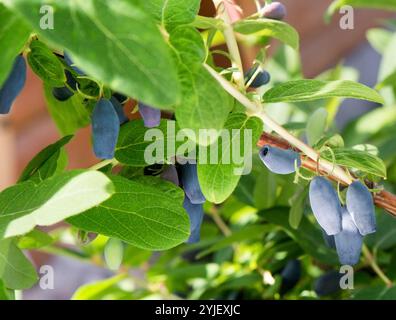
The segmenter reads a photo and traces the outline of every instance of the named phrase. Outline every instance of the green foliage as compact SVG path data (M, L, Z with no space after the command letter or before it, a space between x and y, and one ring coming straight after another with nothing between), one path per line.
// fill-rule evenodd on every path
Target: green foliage
M156 250L165 250L180 244L188 238L189 232L189 223L187 215L182 207L183 193L179 188L155 178L143 177L134 180L130 180L117 176L112 176L111 179L115 187L115 193L109 200L96 207L68 220L73 225L84 230L99 233L122 240L143 249Z
M0 86L5 81L13 65L15 58L22 50L28 38L30 33L30 29L25 22L12 12L7 9L4 5L0 3L0 19L1 23L0 28L0 45L2 49L0 53L0 58L2 62L0 68Z
M17 55L23 53L34 73L41 78L49 112L62 137L38 153L25 168L16 184L0 192L0 299L15 299L15 291L32 287L38 280L35 269L21 250L35 250L79 259L112 270L115 276L81 286L71 298L78 300L111 299L321 299L312 286L318 277L339 267L336 251L327 245L308 205L308 181L319 173L313 168L300 167L295 174L280 176L268 171L259 158L257 144L263 131L267 133L258 144L275 143L279 137L296 146L304 141L318 153L320 158L367 182L374 192L396 190L395 122L396 80L396 36L393 27L372 29L367 32L368 41L382 57L378 83L374 89L356 82L359 73L340 64L313 79L303 79L299 50L299 35L293 27L285 22L261 18L257 13L228 25L221 15L210 17L198 16L201 0L100 0L49 1L39 0L0 0L0 85L4 82ZM119 93L125 95L118 111L123 113L126 101L134 105L140 102L163 111L161 123L156 128L146 128L142 120L134 119L121 125L114 158L96 164L91 168L67 171L68 155L65 148L79 130L90 125L94 106L101 98L119 97ZM396 220L379 209L377 213L377 233L365 238L364 254L355 269L355 289L336 292L331 298L362 299L395 299L395 286L385 286L382 271L392 284L396 281ZM186 156L186 145L195 151L200 189L206 198L200 242L192 244L185 243L190 236L189 214L183 206L184 188L166 174L176 173ZM261 47L255 60L246 63L262 66L271 76L271 82L254 91L240 84L237 48L233 47L232 29L240 46L257 45ZM339 131L334 120L341 103L348 98L365 100L376 104L377 108L349 123L345 129ZM338 0L329 7L329 15L344 5L396 10L396 1ZM294 287L285 293L282 271L291 259L301 261L303 275ZM40 28L40 7L46 3L54 7L55 29ZM65 86L72 91L73 97L62 102L54 98L53 89ZM87 74L77 73L61 56L68 52L74 65ZM216 54L229 60L228 67L222 68L216 64ZM269 58L266 47L272 45L271 38L281 41ZM345 190L341 184L338 188L340 200L345 199ZM207 137L198 135L202 129L212 130ZM66 76L70 73L75 81L74 86ZM306 162L308 153L302 155L302 163ZM50 232L40 226L52 226ZM280 129L274 121L284 125Z

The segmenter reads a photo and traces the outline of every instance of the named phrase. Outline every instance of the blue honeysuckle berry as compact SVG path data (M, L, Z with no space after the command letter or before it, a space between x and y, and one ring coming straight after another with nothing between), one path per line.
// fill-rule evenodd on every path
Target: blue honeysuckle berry
M73 69L76 73L82 76L86 75L81 69L74 65L74 63L71 58L67 52L64 52L64 59L67 65Z
M70 89L65 86L66 87L60 87L54 88L52 89L52 93L55 99L59 101L66 101L71 98L74 94Z
M151 107L142 103L139 103L139 112L141 116L143 119L145 127L150 128L156 127L159 126L161 119L161 110Z
M340 202L337 193L330 182L326 178L317 176L313 179L310 184L309 191L309 197L312 210L315 217L319 224L326 233L331 236L337 234L342 231L342 210Z
M96 156L101 159L110 159L114 158L115 149L117 142L120 128L119 119L117 114L112 104L108 99L102 99L97 102L92 114L93 147Z
M161 173L161 178L170 182L178 186L179 184L179 182L178 173L175 165L171 164Z
M197 164L187 163L180 166L180 176L183 188L187 196L193 204L200 204L205 203L206 199L201 190L198 177L197 170Z
M286 6L279 2L272 2L272 3L265 5L260 11L260 13L261 17L271 19L278 20L282 20L286 17L287 13Z
M284 268L281 273L282 281L280 292L283 294L290 290L297 284L300 279L301 275L301 264L299 260L293 259L295 260L289 260Z
M322 236L327 247L334 249L336 248L335 240L334 235L329 236L321 227Z
M19 55L14 61L11 71L0 90L0 114L8 114L15 100L21 92L25 84L26 80L26 63L22 55Z
M340 280L342 275L339 272L335 271L331 271L317 278L314 284L314 290L317 295L321 297L321 296L325 296L330 295L336 293L341 289L340 286Z
M353 219L353 220L359 231L363 236L369 234L376 232L376 221L374 204L372 196L369 190L364 184L359 181L355 181L347 188L346 199L346 206Z
M253 88L258 88L267 84L270 82L271 78L270 74L267 71L263 70L265 71L260 71L255 77L253 81L250 83L250 87ZM252 68L245 74L245 83L247 84L250 80L255 74L257 70L258 66L256 66Z
M66 80L67 85L72 89L76 91L78 88L78 83L77 81L69 70L65 70Z
M300 155L296 152L292 150L287 150L274 147L266 145L261 148L259 152L259 156L262 161L267 168L272 172L278 174L288 174L292 173L296 171L296 166L299 167L301 166L301 160Z
M194 204L192 203L187 195L186 194L184 199L183 206L185 210L186 210L189 216L190 222L190 235L189 239L185 242L190 244L199 242L200 238L200 234L204 213L203 208L203 204Z
M342 207L342 231L334 236L335 240L336 248L340 263L344 265L349 265L353 266L359 262L362 247L363 243L363 237L354 223L352 217L346 208Z
M110 100L119 118L120 125L127 123L129 120L125 113L123 105L120 103L118 99L116 99L113 95Z

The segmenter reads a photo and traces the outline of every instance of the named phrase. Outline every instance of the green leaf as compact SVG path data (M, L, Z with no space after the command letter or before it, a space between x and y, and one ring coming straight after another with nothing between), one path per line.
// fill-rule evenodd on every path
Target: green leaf
M200 33L194 28L190 26L180 26L173 30L170 34L170 42L172 46L176 49L179 54L180 58L185 64L198 63L204 63L207 54L204 42Z
M383 54L384 54L386 48L390 42L392 38L393 33L390 31L385 29L379 28L373 28L369 30L368 30L366 34L366 36L370 44L378 53Z
M244 170L250 170L252 149L258 140L263 129L262 121L258 118L254 117L248 117L244 114L240 113L236 113L230 115L226 122L224 130L217 142L204 149L200 148L198 167L198 176L201 188L203 193L208 200L215 203L220 203L226 200L232 194L238 183ZM212 159L212 154L216 154L218 159ZM238 160L233 156L238 154ZM250 146L250 148L244 149Z
M269 90L264 94L263 99L265 103L284 102L295 102L310 101L335 97L353 98L380 103L384 103L383 98L378 93L378 92L362 84L347 80L331 81L325 81L306 79L304 80L298 80L282 83Z
M383 86L387 83L392 80L393 73L396 71L396 62L394 58L394 53L396 49L396 34L392 32L392 35L387 44L384 51L379 70L378 75L378 81L380 82L379 87ZM381 82L385 82L382 85Z
M325 131L327 122L328 112L323 108L318 108L309 118L307 124L306 131L308 142L311 146L315 145L322 137Z
M66 80L63 64L43 42L37 40L33 40L30 45L30 51L27 56L27 60L32 70L45 82L53 86L58 87L62 87Z
M276 177L273 173L268 170L263 169L257 175L256 182L254 188L253 194L254 200L254 207L260 210L268 209L274 206L276 202L277 194L277 186Z
M239 33L246 35L251 35L271 37L278 39L288 45L297 50L299 49L299 36L297 31L293 27L286 23L281 21L270 19L263 19L251 20L248 19L244 20L240 20L234 24L234 30Z
M169 30L177 26L193 22L198 13L200 6L200 0L149 0L151 1L142 0L148 12L150 12L158 22L164 26Z
M320 230L314 227L310 221L304 217L302 219L297 231L289 225L288 218L288 208L275 208L273 209L260 212L261 215L271 223L279 226L295 241L300 245L303 250L314 258L324 263L331 265L338 265L339 263L335 252L328 248L325 244Z
M74 134L78 129L85 127L90 124L91 120L90 118L90 114L87 109L83 103L83 98L76 94L72 97L66 101L57 101L52 94L52 88L46 84L44 87L45 92L45 96L47 103L48 109L51 116L58 128L61 134L65 136Z
M15 59L21 52L30 35L30 29L25 22L12 12L7 9L4 5L0 3L0 49L0 88L7 78L12 68Z
M31 287L35 284L38 279L36 272L34 268L30 262L16 245L14 239L6 239L0 241L0 278L4 284L7 288L17 290L26 289Z
M356 291L353 295L353 299L356 300L395 300L396 298L396 288L395 286L391 287L387 287L384 285L376 285L378 286L374 286L366 287Z
M333 161L333 155L334 155L336 164L349 168L353 168L362 171L363 173L370 174L381 177L386 178L386 167L384 163L381 159L374 155L368 152L353 149L343 148L336 148L332 150L333 154L328 150L326 150L321 153L321 157L331 162Z
M169 49L162 36L160 31L148 13L141 6L141 1L121 0L105 1L87 0L65 1L52 1L51 5L54 9L55 15L54 19L55 25L54 29L40 29L40 7L49 2L45 0L4 0L7 6L24 17L37 33L59 49L66 49L77 66L82 67L87 74L96 78L114 90L132 97L159 108L170 108L179 98L179 89L175 67Z
M39 180L40 181L50 177L59 171L63 171L65 167L63 162L61 164L62 158L60 150L74 137L71 135L64 137L55 143L48 146L37 154L29 163L25 168L22 173L18 181L18 182L22 182L31 179L35 181Z
M129 276L126 274L120 274L111 278L96 282L87 284L80 287L73 295L72 300L96 300L101 299L112 293L119 282Z
M149 129L145 127L143 121L139 120L134 120L122 126L120 132L115 154L115 158L121 163L129 166L142 167L156 163L167 162L171 161L176 154L177 149L176 138L176 122L171 120L162 120L158 127ZM172 142L175 142L175 148L171 148Z
M119 239L137 247L150 250L165 250L178 245L188 239L189 233L189 219L182 206L184 195L181 189L168 182L152 177L142 177L138 179L130 180L117 176L110 177L115 185L116 191L112 198L100 205L80 215L67 219L71 224L81 229L102 234L114 238Z
M176 119L181 129L187 129L191 130L195 133L189 136L192 140L202 145L208 145L212 143L218 138L219 132L214 132L207 137L200 137L199 132L200 129L213 130L222 130L232 108L232 101L231 97L209 73L201 64L196 64L187 66L180 63L179 66L180 70L179 74L182 85L182 98L180 103L176 108Z
M117 271L120 267L122 263L123 260L124 248L122 241L112 238L110 239L109 239L105 246L104 251L104 256L106 263L106 264L110 270Z
M15 300L15 295L14 291L7 288L5 286L2 280L0 278L0 299L1 301L6 300Z
M56 240L47 234L37 229L33 229L32 231L18 239L18 240L17 244L20 249L38 249L53 243Z
M298 229L299 226L303 217L307 194L308 196L308 188L303 186L299 186L299 187L293 196L289 201L291 207L289 211L289 225L294 229Z
M30 231L37 226L48 226L59 222L73 215L78 214L98 205L109 198L114 192L112 183L104 174L94 171L85 171L77 170L63 173L43 181L37 185L31 181L24 182L13 186L0 193L0 238L6 238L24 234Z

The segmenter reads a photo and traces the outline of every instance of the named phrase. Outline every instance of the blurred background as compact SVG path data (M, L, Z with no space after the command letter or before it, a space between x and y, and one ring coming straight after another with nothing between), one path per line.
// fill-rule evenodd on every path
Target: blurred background
M314 77L329 68L333 67L343 59L345 64L358 69L360 82L372 87L376 84L380 57L366 41L366 33L369 28L380 26L384 19L391 17L391 13L374 10L355 10L355 28L351 30L341 30L339 26L339 17L337 13L330 24L324 24L323 14L331 2L330 0L282 0L288 10L288 15L286 21L296 28L301 38L301 51L304 75L309 78ZM2 155L2 160L0 164L0 190L14 183L24 167L35 154L49 144L55 142L60 136L47 110L41 81L29 70L26 86L22 94L18 99L12 113L8 117L0 116L0 148ZM33 253L32 257L38 267L43 264L51 264L55 270L55 290L42 290L38 288L34 288L24 293L24 299L68 299L80 285L109 276L109 271L76 261L71 259L58 257L54 258L45 254ZM69 168L87 167L97 162L91 150L90 127L79 131L77 135L67 147L69 158ZM354 107L342 107L337 116L337 126L342 127L351 120L374 107L362 101L354 102L347 101L346 104L354 104ZM256 8L253 0L238 0L237 3L244 9L244 16L252 14ZM255 57L256 52L255 48L242 48L244 62L248 68ZM203 0L200 14L204 15L213 16L214 10L211 1Z

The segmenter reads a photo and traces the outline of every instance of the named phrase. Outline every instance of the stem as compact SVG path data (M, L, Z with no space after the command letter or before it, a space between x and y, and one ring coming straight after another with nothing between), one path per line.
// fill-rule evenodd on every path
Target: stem
M91 170L98 170L104 167L105 167L110 164L114 164L114 165L118 164L118 161L114 160L116 159L111 159L109 160L104 160L94 165L89 168Z
M219 215L216 207L213 207L210 211L212 217L214 221L221 231L225 236L229 236L233 233L232 232L227 225L223 220L220 215Z
M238 86L243 91L245 87L244 84L244 75L242 61L239 51L238 44L232 26L230 17L228 12L225 7L223 2L228 0L213 0L213 2L219 13L219 14L224 22L223 32L229 52L231 57L232 63L232 67L238 69L238 72L235 72L233 76L238 85Z
M248 109L250 115L255 116L261 119L265 125L275 132L314 161L319 163L319 167L324 171L333 175L339 180L347 185L351 184L353 181L351 177L340 167L335 165L328 161L320 158L317 152L309 146L290 133L265 113L260 102L254 102L247 98L244 94L240 92L229 82L208 65L204 63L204 66L208 71L220 84L226 91Z
M384 273L381 269L376 262L376 261L366 245L363 245L362 250L363 254L373 270L381 279L385 283L387 287L391 287L393 286L392 282Z

